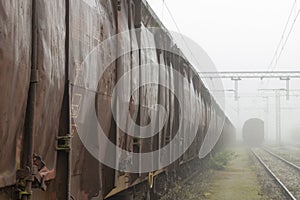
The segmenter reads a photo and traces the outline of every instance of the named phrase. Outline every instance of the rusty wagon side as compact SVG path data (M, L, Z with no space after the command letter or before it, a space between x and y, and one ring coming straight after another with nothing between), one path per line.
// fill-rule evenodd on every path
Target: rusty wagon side
M162 43L180 55L181 52L168 32L145 1L135 0L20 0L0 0L0 89L1 93L0 104L0 199L60 199L126 199L151 198L152 193L159 193L163 184L185 166L198 159L198 153L208 129L208 124L217 120L217 116L223 113L211 96L199 77L196 71L184 56L179 57L158 48ZM95 106L98 120L108 139L117 146L130 152L147 152L156 150L168 144L175 136L182 112L191 113L183 120L188 124L184 128L185 132L196 131L197 135L189 149L176 161L168 167L149 173L127 173L118 171L99 162L84 146L77 132L75 121L79 110L83 106L82 97L91 91L95 96ZM153 70L148 73L137 71L130 73L126 89L134 93L130 98L129 112L133 121L143 126L149 124L150 105L161 104L169 110L164 128L152 138L136 138L126 134L126 132L118 127L112 115L111 106L117 104L112 98L113 89L120 78L137 65L149 62L143 53L156 62L169 67L170 71ZM96 52L99 56L93 61L96 66L111 59L121 49L126 49L132 53L124 55L113 62L106 68L95 90L89 91L90 84L97 80L87 76L88 68L84 68L81 64L93 49L104 40L124 31L127 33L118 38L117 43L111 43ZM179 91L184 97L185 110L181 111L175 96L169 89L158 85L144 86L133 92L143 79L162 81L167 81L169 88ZM224 129L217 146L224 145L231 136L234 129L230 121L226 119ZM156 50L131 51L143 45L156 46ZM182 75L182 80L174 80L172 68ZM130 32L137 27L147 32L144 38L137 32ZM116 165L122 164L118 155L112 155L107 151L107 155L115 158ZM160 155L160 159L173 156L176 152L169 152ZM188 143L191 138L183 138L183 143ZM160 162L153 158L152 164L156 165ZM136 131L128 125L126 131ZM160 31L153 31L152 27L158 27ZM124 118L124 124L128 123L128 119ZM97 137L90 140L97 141ZM156 120L157 125L160 121Z

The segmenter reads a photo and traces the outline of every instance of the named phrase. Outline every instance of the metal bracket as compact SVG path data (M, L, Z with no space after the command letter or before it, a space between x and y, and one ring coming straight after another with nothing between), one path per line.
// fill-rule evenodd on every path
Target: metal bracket
M153 188L154 182L154 175L151 171L149 174L148 172L148 184L151 190Z
M31 171L29 167L25 167L27 168L17 170L16 175L18 181L16 186L16 190L18 194L18 199L22 199L22 196L29 196L33 193L30 191L26 191L26 181L30 180L31 181L33 182L34 180L34 175L33 177L30 171Z
M40 173L41 170L46 168L47 171L47 169L45 164L40 155L34 154L33 159L33 165L31 169L29 168L31 167L26 167L22 169L17 170L17 174L16 172L18 182L17 185L18 198L21 200L23 196L28 196L32 195L32 191L26 191L26 187L25 185L28 180L32 182L33 189L34 188L39 188L44 191L47 189L45 182L44 176Z
M73 136L69 135L65 135L67 136L58 136L57 139L57 145L56 150L61 151L69 151L71 148L71 137Z
M117 5L117 10L120 11L121 11L121 2L122 1L118 0Z
M28 180L32 180L33 182L33 177L30 172L30 168L29 167L25 167L27 168L17 170L17 179Z
M46 168L46 171L48 171L48 170L45 163L39 155L35 154L34 155L33 161L34 163L32 169L32 173L34 177L33 187L39 188L44 191L46 191L47 187L45 183L45 179L43 175L41 174L41 170Z
M32 195L32 192L24 191L20 191L19 194L19 199L23 198L21 197L24 196L28 196Z

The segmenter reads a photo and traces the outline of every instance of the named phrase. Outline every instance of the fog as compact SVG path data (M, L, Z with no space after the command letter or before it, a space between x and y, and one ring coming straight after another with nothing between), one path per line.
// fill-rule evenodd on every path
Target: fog
M286 24L289 31L292 26L294 18L296 17L300 4L296 2L289 23L286 22L294 2L293 0L226 0L190 0L186 1L156 0L148 0L150 5L168 29L181 33L193 40L202 47L214 63L218 71L264 71L268 70L283 71L294 71L299 70L300 66L300 20L296 21L287 40L288 30L283 37L283 41L287 41L285 46L281 43L279 46L279 51L283 48L281 56L275 56L278 62L271 62L281 37ZM271 142L275 141L276 125L276 104L275 100L276 96L276 90L285 89L287 82L277 79L242 79L239 83L239 98L237 102L234 98L234 82L229 79L222 79L223 87L225 91L225 109L226 113L236 126L238 139L241 139L241 129L244 122L250 118L259 118L265 121L265 130L266 140ZM286 100L286 91L280 91L280 104L281 128L282 140L291 141L299 141L300 136L300 119L298 114L300 110L300 79L291 79L290 84L290 99Z

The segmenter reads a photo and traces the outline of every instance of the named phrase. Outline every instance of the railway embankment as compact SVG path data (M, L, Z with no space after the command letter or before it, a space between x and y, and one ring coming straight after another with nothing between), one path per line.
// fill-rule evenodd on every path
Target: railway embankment
M174 188L169 191L167 195L162 198L164 200L170 199L203 200L209 199L210 200L258 200L262 199L283 200L286 198L278 184L274 181L249 150L249 149L242 147L236 147L219 154L211 158L205 171L202 171L187 181L183 181L176 184Z
M207 191L205 195L206 199L218 200L225 199L238 200L242 199L246 200L247 199L251 200L256 199L265 199L263 196L258 178L257 179L254 163L252 163L245 148L236 148L231 150L235 154L224 170L214 170L213 176L208 185Z

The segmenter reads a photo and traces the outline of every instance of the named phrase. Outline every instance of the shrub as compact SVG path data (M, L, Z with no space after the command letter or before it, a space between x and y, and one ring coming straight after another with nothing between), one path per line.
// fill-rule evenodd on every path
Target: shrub
M221 170L225 169L225 168L230 160L233 158L234 154L233 152L225 151L221 152L219 152L215 154L212 156L211 157L209 161L210 165L210 166L212 169Z

